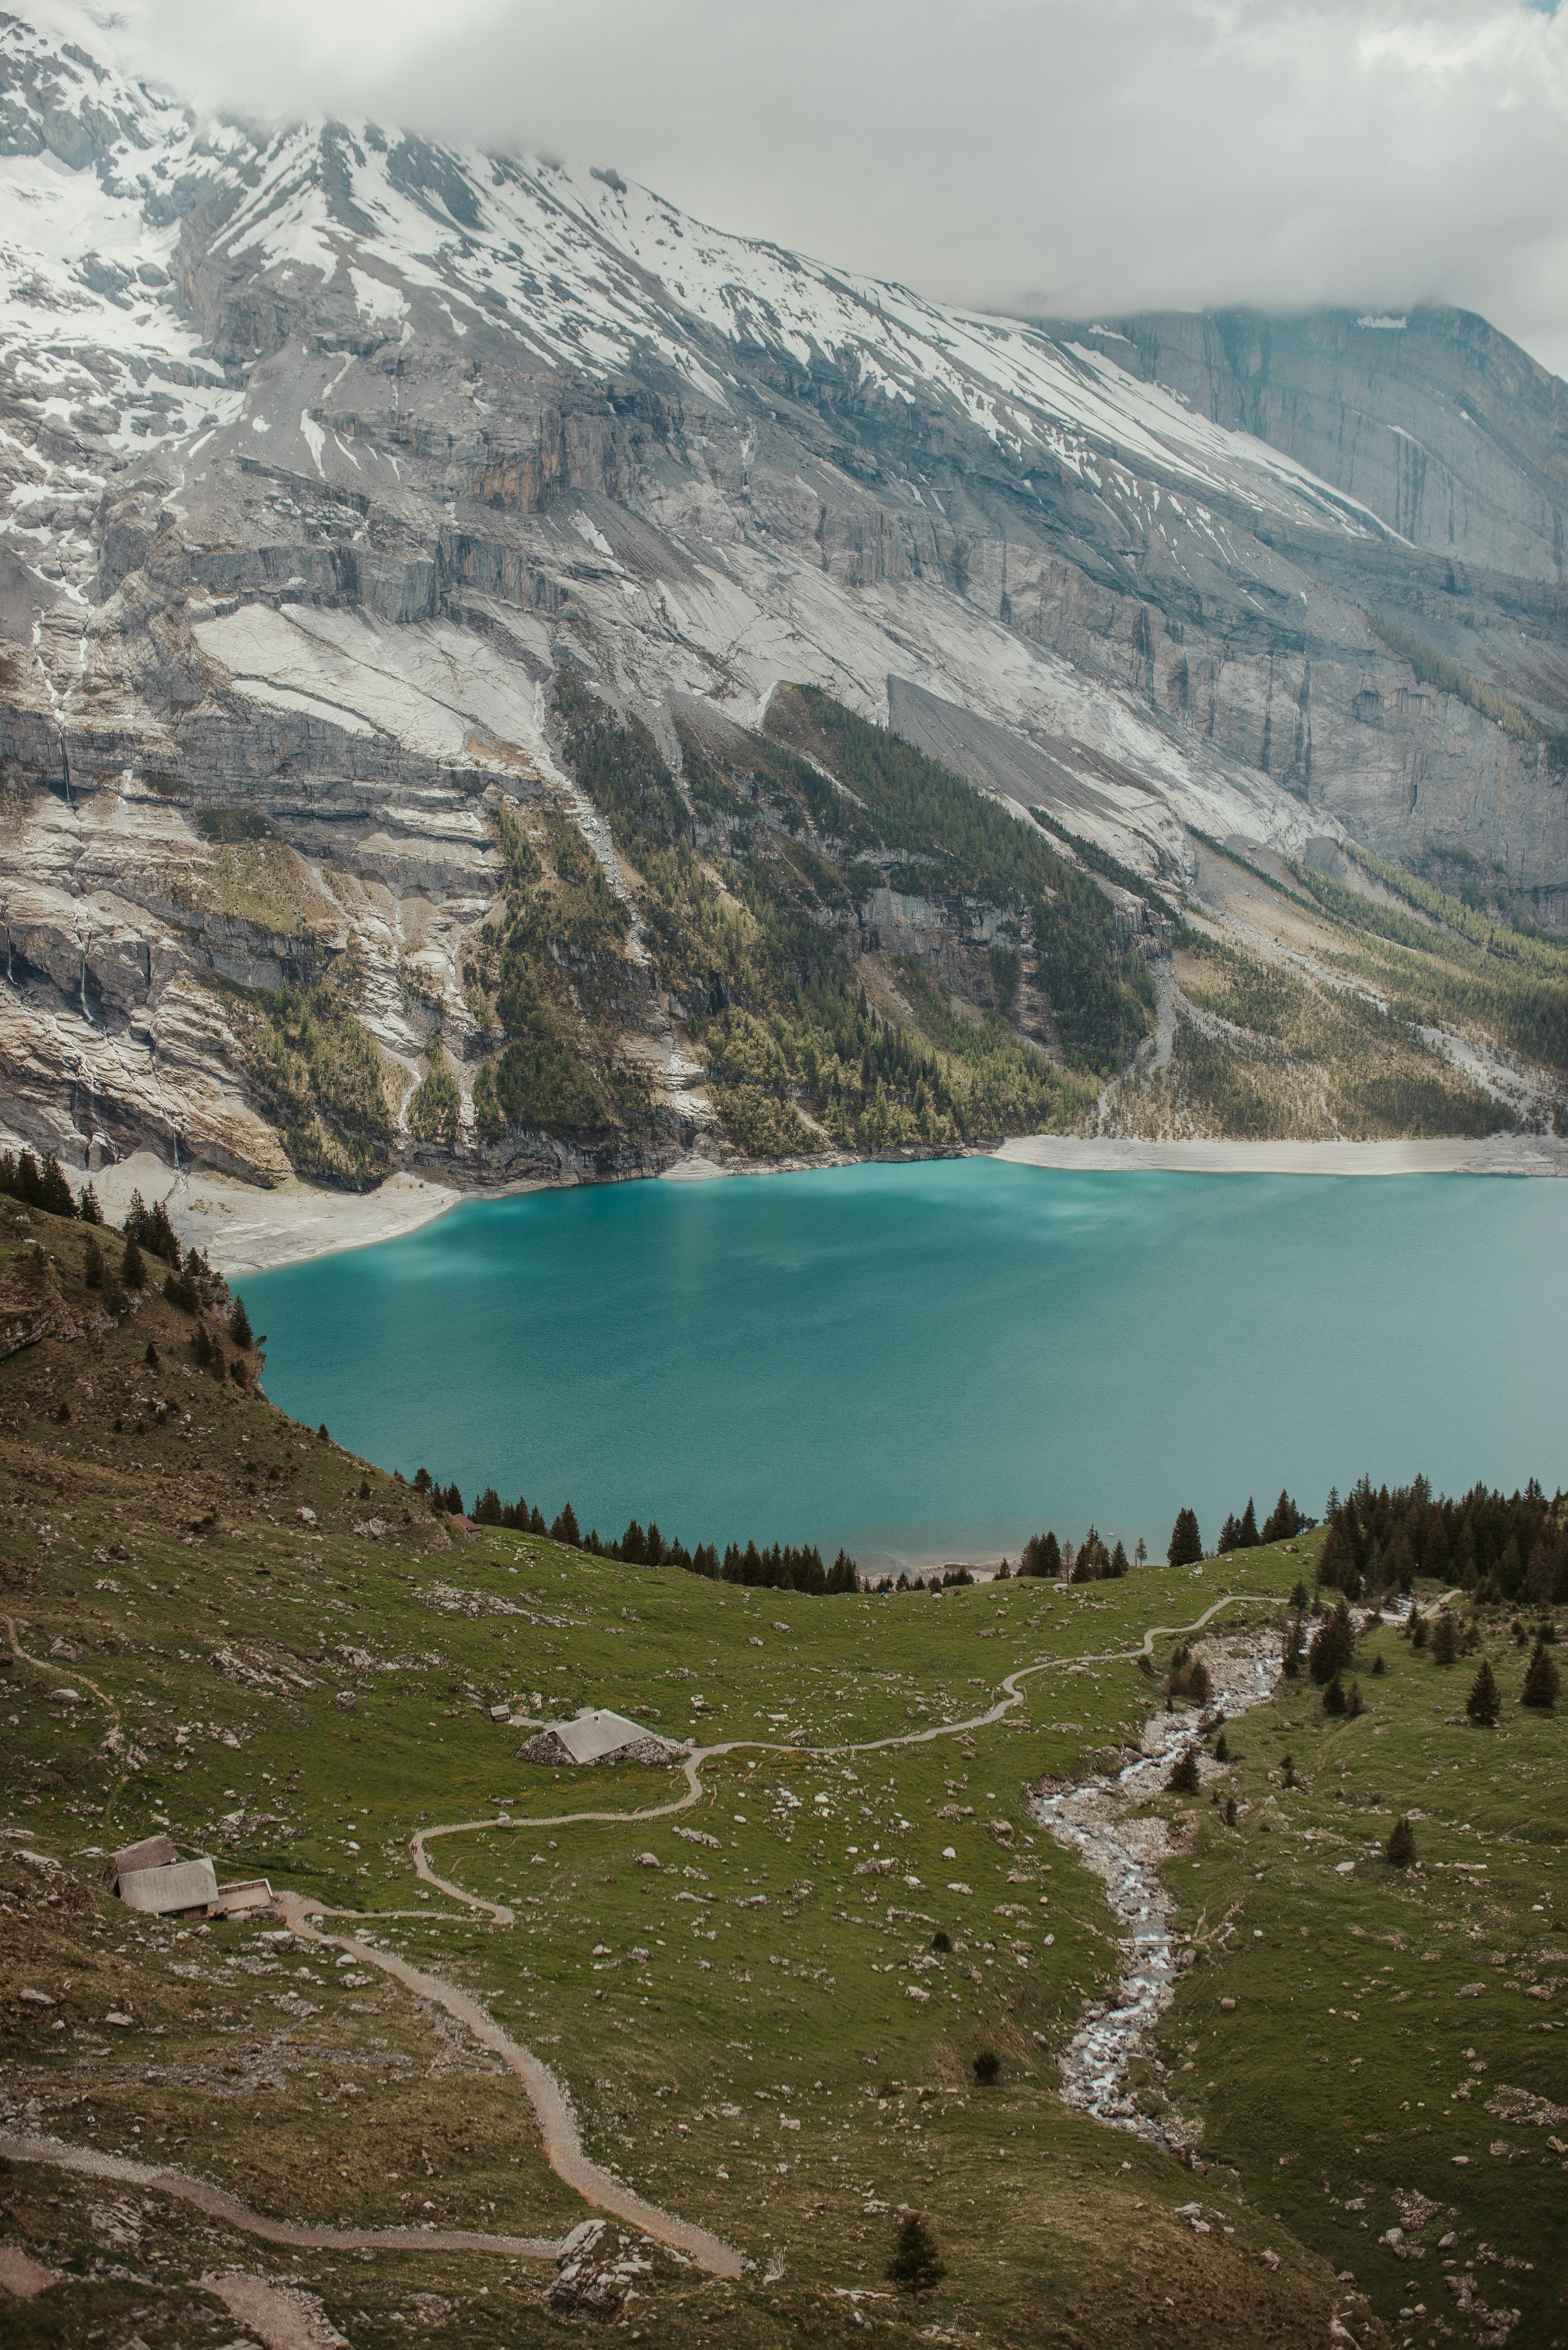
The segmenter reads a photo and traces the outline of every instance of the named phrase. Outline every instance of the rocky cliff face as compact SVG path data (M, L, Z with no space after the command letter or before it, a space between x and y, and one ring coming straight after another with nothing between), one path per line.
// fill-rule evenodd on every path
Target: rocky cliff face
M702 846L677 709L755 729L781 681L811 683L1170 885L1190 869L1189 826L1289 850L1344 828L1397 859L1453 859L1568 925L1568 831L1555 726L1568 706L1562 576L1563 390L1480 323L1125 321L1116 334L972 317L704 227L615 174L450 151L371 122L302 124L270 139L197 119L119 70L99 29L63 1L0 26L0 891L5 1122L80 1164L143 1142L271 1180L289 1166L356 1181L394 1159L503 1172L651 1164L690 1144L701 1117L686 1020L648 954L649 878L564 755L553 681L567 672L646 726ZM467 974L516 874L499 843L511 811L550 892L581 890L557 828L572 829L628 931L613 1004L573 995L572 1018L615 1026L648 1091L640 1126L607 1146L521 1119L506 1146L484 1145L473 1097L493 1011Z

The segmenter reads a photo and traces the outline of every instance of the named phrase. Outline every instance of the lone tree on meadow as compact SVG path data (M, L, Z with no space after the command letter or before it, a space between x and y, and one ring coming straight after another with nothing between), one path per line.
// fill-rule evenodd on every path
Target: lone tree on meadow
M1467 1699L1466 1711L1470 1721L1479 1726L1495 1727L1500 1720L1501 1708L1501 1694L1490 1660L1483 1658Z
M1416 1860L1416 1842L1412 1825L1407 1816L1402 1815L1395 1825L1388 1837L1386 1848L1386 1858L1393 1866L1401 1867L1411 1866Z
M901 2292L917 2294L935 2289L948 2272L939 2252L934 2233L920 2215L910 2211L901 2222L886 2273L889 2282Z
M1538 1638L1521 1689L1521 1701L1523 1705L1549 1711L1554 1707L1560 1690L1560 1675L1544 1641Z
M1433 1631L1431 1642L1433 1659L1438 1666L1447 1667L1456 1663L1459 1653L1459 1635L1457 1624L1450 1611L1446 1607L1440 1610Z
M1191 1508L1183 1508L1178 1513L1168 1549L1168 1564L1173 1566L1189 1565L1200 1563L1203 1555L1200 1534L1195 1513Z

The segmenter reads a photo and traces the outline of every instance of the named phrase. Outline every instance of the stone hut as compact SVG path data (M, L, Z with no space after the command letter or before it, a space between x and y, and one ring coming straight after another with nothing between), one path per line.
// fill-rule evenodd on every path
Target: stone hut
M627 1718L608 1710L586 1710L571 1721L549 1724L527 1740L518 1751L519 1760L559 1767L610 1762L635 1762L662 1766L673 1765L680 1751L677 1745Z

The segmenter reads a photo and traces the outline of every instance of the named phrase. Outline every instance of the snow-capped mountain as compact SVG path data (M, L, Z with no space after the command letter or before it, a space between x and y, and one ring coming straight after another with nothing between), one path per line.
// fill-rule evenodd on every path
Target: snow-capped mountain
M1534 436L1499 437L1443 320L1336 322L1334 379L1245 411L1179 335L1126 321L1054 330L963 312L699 224L613 171L451 150L368 120L254 128L203 120L117 64L112 36L67 1L0 20L0 619L6 823L0 833L9 1123L75 1158L148 1139L265 1175L286 1165L277 1132L257 1109L214 975L265 991L323 954L355 957L376 1049L412 1085L439 1005L449 1045L464 1033L463 943L495 897L494 793L543 792L578 821L617 889L618 844L557 761L547 687L565 664L647 725L677 768L676 704L754 724L780 681L809 681L925 744L984 788L1048 807L1148 874L1180 875L1188 826L1293 848L1343 825L1395 856L1449 842L1502 868L1548 918L1568 908L1568 837L1545 744L1417 680L1367 618L1399 620L1546 718L1567 704L1552 407L1516 352ZM1389 385L1416 345L1449 357L1425 372L1423 464L1450 484L1447 549L1410 484ZM1359 416L1365 491L1331 460L1333 403ZM1466 571L1467 531L1490 553L1506 540L1518 577ZM1292 452L1306 434L1331 481Z

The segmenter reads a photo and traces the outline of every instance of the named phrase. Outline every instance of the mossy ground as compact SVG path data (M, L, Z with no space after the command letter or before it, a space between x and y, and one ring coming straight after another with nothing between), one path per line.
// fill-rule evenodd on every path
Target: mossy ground
M1313 1543L1071 1591L1017 1580L945 1594L817 1600L615 1564L510 1533L455 1540L404 1488L192 1361L184 1317L158 1298L104 1338L36 1347L0 1366L0 1555L24 1663L5 1669L0 1741L14 1839L4 1870L1 2021L12 2124L186 2168L278 2216L358 2227L410 2221L548 2235L581 2211L545 2167L522 2094L445 2018L373 1972L264 1941L270 1921L159 1926L96 1888L97 1854L167 1824L179 1847L361 1916L387 1944L472 1990L570 2086L587 2150L653 2200L734 2241L755 2264L733 2288L659 2256L624 2317L644 2341L772 2344L797 2333L1017 2344L1322 2343L1335 2307L1365 2343L1415 2300L1470 2341L1482 2333L1438 2288L1443 2252L1402 2264L1375 2244L1407 2189L1459 2207L1464 2259L1534 2259L1533 2271L1477 2266L1489 2304L1525 2309L1544 2344L1557 2323L1547 2199L1561 2180L1544 2130L1480 2116L1497 2085L1550 2097L1561 2000L1495 1988L1549 1972L1563 1773L1560 1722L1520 1715L1515 1651L1499 1654L1508 1707L1496 1737L1455 1725L1468 1667L1442 1675L1393 1637L1360 1721L1324 1725L1303 1683L1236 1726L1239 1830L1201 1800L1194 1853L1170 1866L1203 1957L1183 1983L1163 2044L1183 2111L1205 2113L1206 2176L1062 2106L1055 2062L1086 2000L1115 1979L1116 1932L1097 1882L1032 1823L1025 1791L1037 1779L1112 1767L1158 1696L1130 1658L1150 1624L1185 1625L1225 1592L1242 1598L1220 1622L1273 1620ZM5 2232L77 2279L6 2313L18 2342L63 2343L132 2324L153 2350L202 2337L201 2274L232 2264L306 2282L359 2350L429 2324L434 2293L481 2343L553 2335L540 2268L488 2255L298 2253L265 2246L159 2196L13 2164ZM674 1819L564 1825L563 1812L671 1801L678 1774L531 1769L489 1709L509 1699L550 1716L599 1701L703 1742L767 1741L705 1765L701 1803ZM880 2297L898 2205L931 2217L950 2273L929 2301ZM419 1887L407 1851L413 1829L507 1812L514 1823L436 1841L432 1866L516 1914L504 1928ZM1045 1656L1023 1704L992 1725L855 1756L811 1752L959 1722L995 1703L1005 1674ZM1397 1809L1420 1809L1421 1867L1397 1879L1366 1854ZM54 1252L68 1301L86 1234L36 1214L26 1232ZM1287 1746L1305 1783L1276 1798L1288 1827L1262 1839L1257 1813ZM101 2211L130 2195L140 2249L115 2252ZM1003 2057L995 2088L974 2082L981 2045ZM1447 1866L1484 1860L1484 1895ZM1199 2237L1179 2210L1199 2198L1212 2223Z

